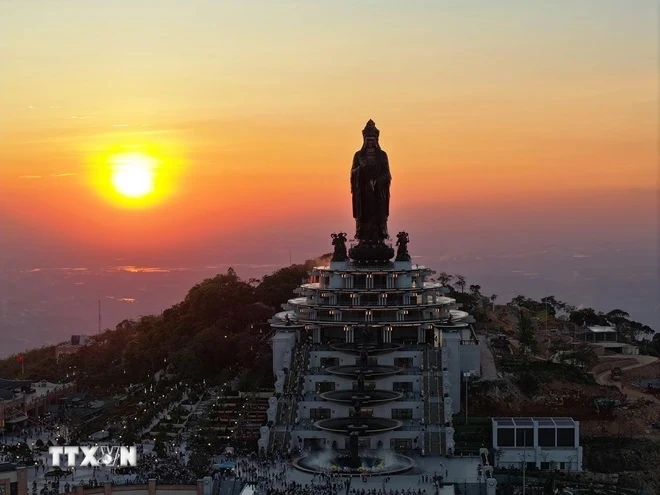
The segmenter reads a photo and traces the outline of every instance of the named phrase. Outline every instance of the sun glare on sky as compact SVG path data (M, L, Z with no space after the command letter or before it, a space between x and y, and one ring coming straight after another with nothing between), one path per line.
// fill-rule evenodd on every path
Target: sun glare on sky
M91 185L98 195L116 207L134 209L152 208L172 196L174 189L176 166L181 162L171 145L168 149L152 144L129 144L107 146L105 151L86 153L89 157Z
M112 157L112 163L111 182L117 193L130 198L140 198L152 193L154 190L154 170L155 160L145 154L139 153L124 153Z

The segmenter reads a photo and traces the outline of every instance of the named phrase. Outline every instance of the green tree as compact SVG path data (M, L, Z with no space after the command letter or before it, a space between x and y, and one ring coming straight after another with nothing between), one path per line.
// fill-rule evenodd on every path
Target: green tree
M582 308L584 309L575 310L571 312L569 317L569 321L577 325L581 326L585 326L608 325L607 317L601 313L596 313L595 309L589 308Z
M591 346L587 345L581 345L581 346L569 352L564 353L560 356L562 361L568 361L582 369L586 369L590 368L599 362L599 357Z
M538 349L538 346L532 323L531 319L525 315L521 309L519 316L519 341L523 355L526 356L530 353L536 353Z
M456 280L455 285L456 285L461 289L461 293L463 293L465 288L467 284L465 277L461 275L456 275Z
M454 277L451 275L445 272L441 272L437 277L437 281L441 283L442 286L450 287L450 284Z

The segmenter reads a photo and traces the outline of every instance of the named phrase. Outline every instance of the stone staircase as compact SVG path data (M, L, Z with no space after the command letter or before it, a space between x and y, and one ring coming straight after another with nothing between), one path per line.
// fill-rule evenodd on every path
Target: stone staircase
M304 382L304 378L309 362L309 354L310 352L309 345L307 345L302 347L302 352L301 356L296 362L295 370L296 374L292 379L292 394L288 410L287 427L285 438L285 445L288 445L290 441L291 431L296 423L298 408L298 397L303 394Z
M427 347L424 352L424 372L423 379L424 401L424 417L426 426L425 439L425 449L428 455L441 455L443 450L442 445L442 430L444 422L443 417L444 413L443 406L442 375L441 367L439 365L439 349Z
M291 368L286 378L283 396L279 402L276 423L271 430L270 439L270 450L273 451L283 449L287 445L290 439L290 431L296 420L298 403L298 397L302 392L301 378L306 372L309 361L309 346L301 344L297 344L294 348L293 359Z

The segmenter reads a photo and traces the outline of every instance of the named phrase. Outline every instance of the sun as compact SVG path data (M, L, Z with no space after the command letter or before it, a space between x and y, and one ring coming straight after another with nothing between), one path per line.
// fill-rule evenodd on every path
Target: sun
M147 155L142 153L124 153L116 155L111 158L111 183L116 192L127 198L142 198L154 192L155 178L155 160Z
M93 141L81 151L87 157L89 186L100 198L115 208L134 210L145 210L158 207L177 196L180 190L179 178L184 166L185 160L181 147L176 141L158 142L136 142L129 136L125 136L122 143L119 136L114 144L100 141Z

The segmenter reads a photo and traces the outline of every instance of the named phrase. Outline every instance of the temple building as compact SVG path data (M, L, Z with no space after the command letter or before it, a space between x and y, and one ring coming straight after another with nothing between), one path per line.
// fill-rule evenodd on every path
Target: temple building
M460 411L461 380L464 375L480 376L480 351L473 327L474 319L452 298L447 296L448 289L430 279L435 272L428 267L412 263L408 250L408 233L399 232L395 246L390 240L386 222L389 211L389 161L378 145L378 131L371 120L363 132L365 145L355 155L350 176L356 232L355 239L349 241L344 233L332 234L334 253L331 261L310 271L309 279L269 322L276 333L272 340L276 395L270 398L269 423L262 428L259 445L263 450L286 449L314 450L324 448L341 451L350 451L352 441L362 450L390 450L418 455L451 455L455 447L451 416Z

